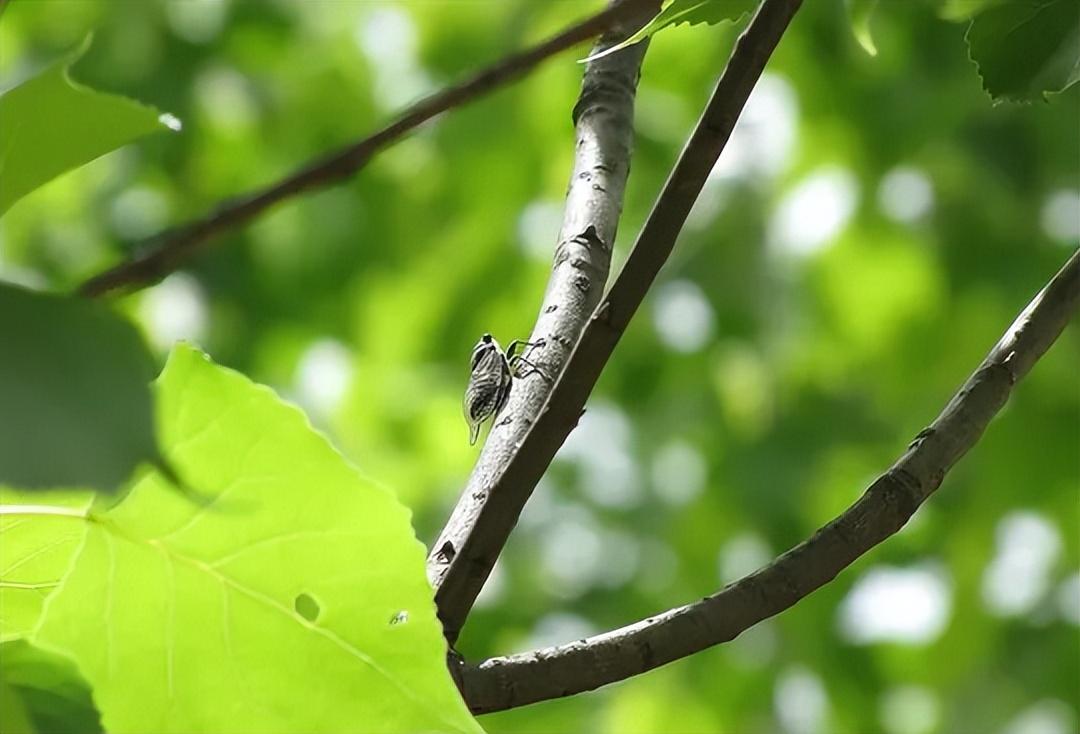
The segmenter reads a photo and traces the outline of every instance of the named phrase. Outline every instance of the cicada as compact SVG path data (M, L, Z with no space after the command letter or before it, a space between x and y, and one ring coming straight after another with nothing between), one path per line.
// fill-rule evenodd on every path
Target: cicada
M522 365L538 371L535 365L516 352L520 348L530 349L540 346L543 342L512 341L505 352L491 334L485 333L472 350L470 378L463 399L463 411L470 430L469 440L470 446L475 444L482 424L500 412L508 400L514 378L522 376L520 369Z

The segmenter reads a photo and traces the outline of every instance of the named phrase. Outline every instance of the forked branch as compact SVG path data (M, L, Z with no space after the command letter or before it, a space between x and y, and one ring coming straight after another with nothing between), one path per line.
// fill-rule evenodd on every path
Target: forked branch
M487 500L486 485L510 460L551 390L554 376L560 373L605 288L631 160L635 92L647 43L643 42L590 62L586 67L579 98L572 111L576 134L574 166L567 191L563 222L554 253L554 265L530 340L536 347L529 352L529 360L538 366L514 382L508 403L498 416L470 478L445 528L433 547L428 564L429 580L437 590L453 567L455 552ZM659 8L658 2L630 16L600 39L594 50L601 51L619 43L643 25ZM439 607L448 640L454 641L469 607Z
M734 638L758 622L782 612L827 583L866 552L901 529L917 509L940 485L946 473L979 439L993 417L1003 407L1015 385L1054 342L1080 306L1080 255L1078 251L1022 312L933 423L918 436L892 467L879 477L851 507L808 539L756 572L695 603L678 607L637 623L584 640L507 657L493 658L460 671L464 698L474 713L492 712L577 693L625 679Z
M475 499L464 512L457 509L435 549L444 559L433 575L429 559L429 576L436 583L436 602L449 639L453 641L490 572L533 489L578 420L587 399L621 335L671 251L684 222L727 141L751 91L802 0L765 0L738 42L706 108L656 202L618 278L593 313L555 385L533 423L504 464L470 482L471 494Z

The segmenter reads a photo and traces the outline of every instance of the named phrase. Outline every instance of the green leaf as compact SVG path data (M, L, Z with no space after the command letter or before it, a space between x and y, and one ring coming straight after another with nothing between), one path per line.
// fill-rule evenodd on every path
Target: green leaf
M51 734L93 734L101 731L100 717L93 705L90 688L70 660L35 647L24 640L0 644L0 686L5 687L17 701L25 717L27 730ZM8 729L0 725L0 731L7 733Z
M41 493L20 493L0 486L0 643L27 635L37 623L44 601L58 585L84 537L87 524L72 516L84 514L92 502L92 494L86 491L47 495L48 507L38 505L35 512L17 512L20 507L31 508L41 500ZM45 514L49 507L69 510L70 514Z
M1075 0L1017 0L988 8L972 20L966 36L971 59L977 64L984 88L996 100L1029 101L1044 98L1046 93L1059 92L1080 79L1080 3Z
M0 342L3 346L0 374L0 484L26 489L82 487L113 491L127 479L139 462L156 462L150 381L153 377L153 362L135 327L101 303L40 293L0 283Z
M19 199L62 173L77 167L151 132L178 128L177 121L153 108L120 96L98 92L73 82L68 75L69 68L89 47L89 37L79 49L51 66L40 74L0 96L0 216Z
M879 0L848 0L848 10L853 33L860 46L871 56L877 56L877 50L870 29L870 20Z
M30 720L29 715L18 691L8 685L0 677L0 731L4 734L36 734L36 730Z
M113 509L94 515L83 547L64 583L49 602L33 641L72 656L92 687L107 730L170 732L276 731L283 732L481 731L460 698L446 667L446 648L425 574L424 549L412 533L409 511L388 491L362 478L310 425L301 412L239 374L214 365L198 351L178 345L157 384L160 420L169 459L199 486L217 489L210 506L196 505L177 495L157 473L148 475Z
M759 5L759 0L665 0L660 13L646 25L621 43L590 56L583 61L592 61L606 56L630 45L637 43L670 26L681 24L696 25L702 23L713 25L723 22L736 22Z

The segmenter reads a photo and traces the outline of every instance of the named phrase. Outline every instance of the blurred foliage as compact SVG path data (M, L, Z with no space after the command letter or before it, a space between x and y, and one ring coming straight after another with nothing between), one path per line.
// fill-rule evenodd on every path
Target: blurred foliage
M699 597L802 539L852 501L934 416L1024 305L1077 245L1080 174L1080 86L1030 106L992 105L968 56L960 3L887 0L873 14L874 58L853 39L844 2L807 2L782 42L656 288L621 342L579 427L534 496L461 640L469 659L575 639ZM191 338L214 357L298 401L352 461L411 506L420 538L434 538L475 458L459 411L469 349L484 330L505 341L528 333L548 275L573 148L571 117L585 48L557 57L522 81L445 116L387 151L342 187L284 204L252 226L225 237L161 285L120 301L163 354L176 338ZM1076 730L1080 705L1080 380L1080 335L1073 325L1019 388L999 419L906 529L796 608L715 649L604 690L483 718L489 732L971 732ZM6 89L96 32L94 46L72 72L80 82L150 102L184 121L180 135L155 136L56 180L18 203L0 221L0 277L64 290L128 253L139 239L283 174L309 158L364 134L418 95L565 26L586 10L573 2L110 2L15 0L0 19L0 76ZM616 258L624 257L730 50L736 30L702 25L658 33L646 57L638 98L636 147Z
M0 405L4 405L0 429L0 483L27 489L52 489L77 486L115 492L139 464L159 462L149 382L154 372L153 360L139 332L129 322L98 302L37 292L0 282L0 338L9 348L0 364Z

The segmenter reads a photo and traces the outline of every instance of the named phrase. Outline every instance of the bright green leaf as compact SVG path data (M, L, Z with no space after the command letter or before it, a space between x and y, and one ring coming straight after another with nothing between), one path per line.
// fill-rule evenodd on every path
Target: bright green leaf
M174 351L157 385L160 424L168 456L195 485L216 495L210 506L199 506L176 494L158 475L148 475L115 507L94 516L83 547L64 583L49 602L34 641L73 656L93 688L106 729L118 731L191 732L267 731L284 732L481 731L460 698L446 667L446 648L424 571L425 552L411 530L409 511L389 492L363 479L309 424L303 414L239 374L212 364L201 353L182 345Z
M175 118L164 116L156 109L120 96L98 92L73 82L68 75L69 68L89 46L88 40L80 49L54 64L37 76L0 95L0 214L4 213L15 201L62 173L79 166L151 132L178 127Z
M848 10L854 36L862 48L871 56L877 56L877 50L870 29L870 20L879 0L848 0Z
M153 362L136 329L101 303L35 292L0 283L0 343L3 349L0 370L0 484L26 489L81 487L114 490L129 477L138 463L156 461L150 382L153 376Z
M70 660L32 646L24 640L0 644L0 686L5 687L18 702L30 729L45 734L94 734L101 731L100 717L92 702L91 691ZM8 733L0 717L0 731Z
M86 491L47 495L50 506L70 511L70 515L34 513L6 514L21 507L32 506L41 502L41 493L16 492L0 486L0 642L14 639L28 634L36 624L45 600L59 584L84 536L86 524L74 516L85 512L92 501L92 494Z
M736 22L759 5L758 0L666 0L659 14L646 25L624 41L610 48L589 57L585 61L596 60L630 45L637 43L670 26L681 24L696 25L702 23L713 25L723 22Z
M1080 79L1080 3L1075 0L1017 0L988 8L972 20L966 35L970 56L977 65L985 89L995 100L1030 101L1043 98L1047 92L1060 92Z

